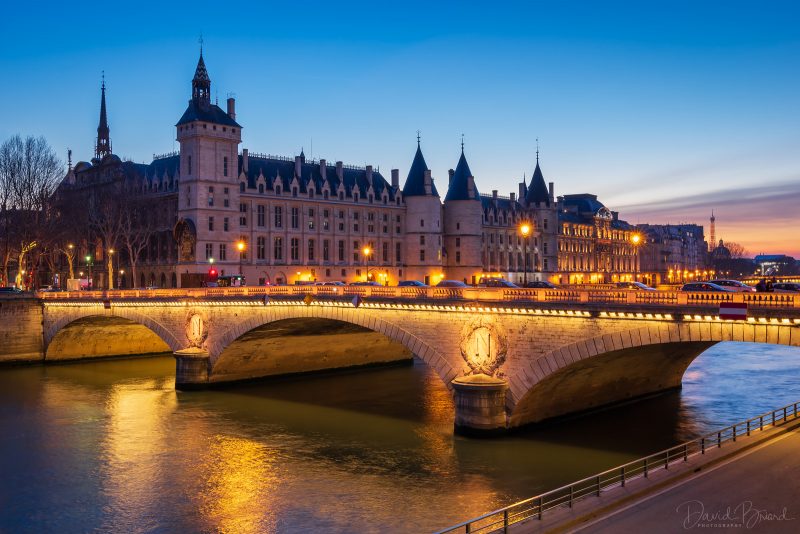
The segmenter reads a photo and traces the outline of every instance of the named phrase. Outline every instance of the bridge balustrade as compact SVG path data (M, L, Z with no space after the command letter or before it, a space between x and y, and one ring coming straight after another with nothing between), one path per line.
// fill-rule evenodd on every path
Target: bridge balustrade
M253 296L267 295L281 297L312 295L327 297L359 295L363 298L402 299L445 299L479 301L615 304L659 306L698 306L713 307L726 302L745 303L754 308L800 308L800 295L788 293L730 293L663 291L645 291L590 289L573 290L557 289L465 288L362 286L299 286L257 286L235 287L115 290L108 291L38 292L37 297L48 300L73 299L96 300L134 298L187 298Z

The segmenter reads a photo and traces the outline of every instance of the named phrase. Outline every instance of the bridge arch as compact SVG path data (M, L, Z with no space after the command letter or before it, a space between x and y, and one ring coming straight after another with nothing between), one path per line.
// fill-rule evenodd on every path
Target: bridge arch
M209 379L214 382L214 372L225 350L246 334L263 326L282 321L309 318L336 321L361 327L379 334L405 348L433 369L450 390L452 387L449 381L459 373L438 350L423 339L413 334L401 324L383 319L367 311L351 307L333 307L312 304L307 306L268 306L258 313L250 315L244 320L225 330L218 336L210 335L207 346L209 357Z
M652 322L637 328L619 330L564 345L535 360L530 361L512 384L507 400L510 427L515 427L593 408L669 389L680 387L684 373L695 358L717 343L727 341L761 343L800 346L800 327L785 324L769 323L695 322L671 323Z
M142 353L137 350L142 349L146 352L162 352L179 350L185 345L165 326L150 316L122 307L114 307L104 310L101 305L89 308L81 307L60 308L57 314L50 314L53 320L45 321L44 340L44 349L45 359L66 359L88 357L117 356ZM83 354L74 347L69 347L67 338L71 331L76 331L79 327L84 335L81 339L85 341L87 333L93 336L112 335L111 330L117 330L112 334L119 335L119 329L127 330L137 342L125 348L121 341L113 346L121 347L119 352L109 348L102 353ZM107 343L112 343L108 338Z

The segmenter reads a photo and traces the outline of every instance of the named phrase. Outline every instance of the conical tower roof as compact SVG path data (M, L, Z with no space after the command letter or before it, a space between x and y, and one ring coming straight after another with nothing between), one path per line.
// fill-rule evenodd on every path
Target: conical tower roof
M429 170L418 142L417 150L402 191L404 197L417 196L426 196L425 187L425 173ZM438 192L434 184L431 182L431 192L430 196L439 196Z
M549 206L550 204L550 199L549 192L542 173L537 156L537 163L529 186L525 198L527 204L543 203Z
M107 120L105 89L105 83L103 78L101 89L101 99L100 116L97 131L97 137L95 151L95 157L99 159L111 153L110 131Z
M479 194L477 188L473 185L471 191L469 185L469 178L473 176L466 159L464 152L462 147L461 155L453 175L450 181L445 201L462 200L479 200Z

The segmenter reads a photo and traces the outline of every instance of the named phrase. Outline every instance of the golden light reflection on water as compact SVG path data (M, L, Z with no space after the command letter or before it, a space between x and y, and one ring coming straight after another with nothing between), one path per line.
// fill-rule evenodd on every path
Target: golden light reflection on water
M268 446L250 439L235 436L215 435L211 439L204 457L199 459L197 474L204 481L199 506L206 523L218 532L236 534L272 532L276 531L276 510L273 502L279 483L279 469L276 463L277 453Z

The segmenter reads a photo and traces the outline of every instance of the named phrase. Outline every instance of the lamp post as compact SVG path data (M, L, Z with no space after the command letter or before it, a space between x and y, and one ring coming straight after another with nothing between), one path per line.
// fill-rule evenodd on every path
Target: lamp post
M121 289L122 281L122 277L123 277L125 273L124 269L120 269L117 283L117 288L120 289Z
M85 258L88 269L87 278L87 290L91 288L92 284L92 268L93 264L91 255L87 255Z
M638 247L641 241L641 235L636 233L631 236L631 241L633 245L634 253L634 257L633 259L634 263L633 267L634 275L634 280L638 280Z
M372 251L369 246L365 246L362 250L363 256L364 256L365 276L365 282L368 281L368 265L369 257L372 252Z
M246 244L243 240L239 240L236 245L237 249L239 253L239 273L241 276L242 272L242 267L243 255L246 248Z
M523 238L523 251L524 263L523 282L523 286L527 286L528 258L528 245L529 237L531 233L531 226L528 222L523 222L519 228L519 232Z
M108 284L107 282L108 287L107 289L111 290L114 288L113 279L114 270L113 267L113 255L115 251L112 247L108 251L108 259L107 263L108 279Z
M75 253L75 248L73 243L69 243L65 250L65 254L68 262L69 274L69 278L72 279L74 278L74 269L73 264Z

